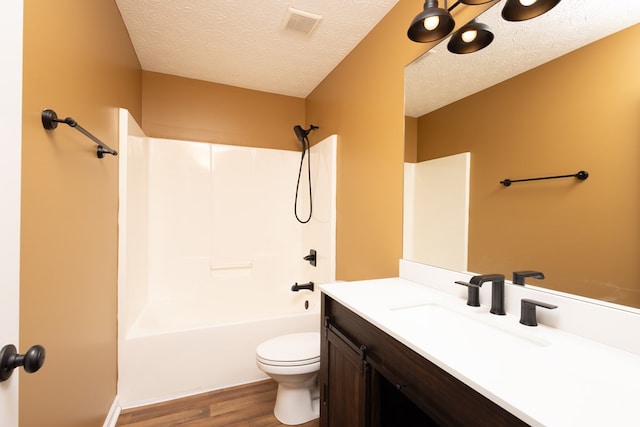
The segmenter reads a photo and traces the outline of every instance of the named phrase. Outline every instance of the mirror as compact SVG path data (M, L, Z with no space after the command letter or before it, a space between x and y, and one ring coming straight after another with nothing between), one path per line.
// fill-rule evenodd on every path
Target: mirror
M405 72L405 108L408 142L413 129L415 146L408 144L407 157L420 162L470 151L470 180L468 242L468 271L483 273L502 273L509 278L516 270L538 270L545 273L545 280L526 279L528 284L634 307L640 307L640 160L640 56L636 51L640 40L640 2L612 1L605 7L597 0L565 0L546 14L526 22L506 22L500 18L500 2L478 18L491 27L496 39L485 49L469 55L453 55L446 50L447 39L408 66ZM515 183L506 188L499 181L572 174L584 169L590 177L583 181L572 178ZM414 240L429 237L413 236Z

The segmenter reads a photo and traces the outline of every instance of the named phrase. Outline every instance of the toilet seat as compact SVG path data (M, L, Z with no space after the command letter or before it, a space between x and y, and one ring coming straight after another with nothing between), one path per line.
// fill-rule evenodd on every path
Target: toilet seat
M257 347L256 352L257 360L265 365L278 366L303 366L318 363L320 359L320 335L316 332L310 333L300 333L283 335L264 342Z

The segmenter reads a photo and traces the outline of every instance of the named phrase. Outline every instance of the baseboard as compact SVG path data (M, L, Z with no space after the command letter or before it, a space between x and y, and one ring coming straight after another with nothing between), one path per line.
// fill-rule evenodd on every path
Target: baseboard
M118 396L116 396L108 414L102 427L115 427L118 420L119 414L120 416L121 409Z

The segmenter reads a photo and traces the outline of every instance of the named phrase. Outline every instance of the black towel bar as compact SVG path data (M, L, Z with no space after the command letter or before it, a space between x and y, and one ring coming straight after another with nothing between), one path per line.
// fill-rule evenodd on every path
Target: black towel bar
M556 176L540 177L536 178L520 179L516 180L506 179L500 182L503 186L507 187L516 182L532 181L537 180L542 180L553 179L574 177L580 180L586 180L589 175L587 171L582 170L574 174L562 175Z
M42 123L44 128L48 130L56 129L58 123L64 123L76 129L97 144L97 158L103 158L105 154L110 154L114 156L118 155L117 151L105 144L77 123L73 118L69 117L60 120L54 110L48 109L42 110Z

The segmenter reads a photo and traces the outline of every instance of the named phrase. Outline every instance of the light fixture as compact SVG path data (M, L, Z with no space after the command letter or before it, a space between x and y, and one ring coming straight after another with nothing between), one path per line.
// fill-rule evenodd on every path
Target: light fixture
M550 10L558 4L561 0L507 0L506 4L502 11L502 17L508 21L524 21L536 17L545 13Z
M423 11L414 18L407 33L408 37L413 41L418 42L431 42L439 40L447 36L455 28L455 21L447 9L447 4L446 0L444 9L438 7L438 0L426 0L424 4Z
M448 9L446 0L444 9L438 8L438 0L426 0L423 7L423 11L414 18L407 33L408 37L414 42L434 42L446 37L455 27L455 22L450 11L461 4L472 6L482 5L495 0L458 0ZM489 45L495 37L487 25L478 23L475 19L462 27L453 35L448 43L447 47L450 52L459 54L470 53L480 50ZM533 18L543 14L555 7L562 0L506 0L506 4L502 11L502 17L508 21L521 21Z
M465 54L475 52L488 46L493 41L494 36L487 25L482 23L478 23L475 19L464 26L454 33L447 44L447 48L450 52L458 54Z
M468 5L481 5L490 2L494 0L457 0L461 3ZM528 0L531 1L536 1L534 0ZM522 0L525 1L527 0Z

